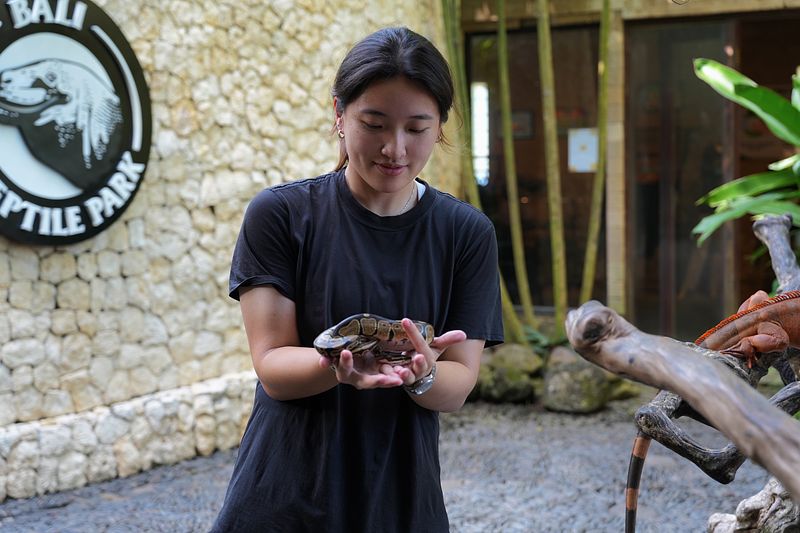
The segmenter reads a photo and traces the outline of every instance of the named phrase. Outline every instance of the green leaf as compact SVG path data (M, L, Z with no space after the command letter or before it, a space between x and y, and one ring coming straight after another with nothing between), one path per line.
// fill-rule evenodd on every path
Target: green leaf
M768 214L780 214L787 213L792 215L795 225L800 225L800 206L788 200L800 198L800 191L789 191L764 194L756 198L748 197L742 197L734 199L723 209L718 209L714 214L704 217L692 230L692 234L699 234L698 246L702 244L711 234L727 221L737 219L747 214L757 215Z
M772 90L765 87L755 87L740 85L736 85L734 90L736 95L742 98L740 103L752 111L761 118L773 134L780 139L795 146L800 146L800 110L795 107L784 97Z
M709 215L703 218L692 230L692 234L699 234L697 245L699 246L722 225L728 221L737 219L744 215L748 212L745 206L740 208L727 210Z
M718 62L710 59L699 58L694 60L694 68L696 76L708 84L715 90L727 98L735 100L734 87L736 84L756 87L757 83L737 71Z
M779 161L771 163L768 167L770 170L777 171L793 167L791 166L795 164L795 162L800 161L800 154L796 154L789 157Z
M717 207L726 202L745 196L751 197L771 191L800 183L797 176L789 169L784 169L780 171L771 171L745 176L719 186L698 200L697 205L706 203L713 207Z
M792 83L793 89L791 93L791 101L793 105L796 109L800 110L800 74L794 74L792 77Z
M781 201L771 201L758 204L756 207L750 214L757 215L782 215L787 214L791 215L793 224L795 226L800 226L800 206L793 202Z
M733 69L713 60L701 58L694 60L695 74L723 96L752 111L763 120L769 129L779 138L795 146L800 146L800 110L779 94L765 87L760 87L757 83Z

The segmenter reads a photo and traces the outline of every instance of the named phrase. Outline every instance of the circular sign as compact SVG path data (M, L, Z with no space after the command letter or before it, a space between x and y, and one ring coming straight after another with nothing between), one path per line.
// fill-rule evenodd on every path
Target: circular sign
M140 66L130 46L115 23L98 7L88 0L6 0L5 6L0 5L0 188L0 232L15 241L39 244L69 244L89 238L104 230L121 215L133 199L141 184L148 160L152 124L148 89Z

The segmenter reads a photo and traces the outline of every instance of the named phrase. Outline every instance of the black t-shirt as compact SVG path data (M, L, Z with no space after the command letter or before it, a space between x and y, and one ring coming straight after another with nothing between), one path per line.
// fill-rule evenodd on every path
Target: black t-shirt
M319 332L355 313L371 313L394 319L405 317L432 323L437 336L452 329L464 329L468 338L484 339L489 346L503 341L495 230L486 216L468 204L426 185L426 192L412 209L396 217L380 217L361 206L349 191L342 171L269 188L256 195L247 210L233 256L230 280L230 295L237 300L240 286L271 285L295 302L300 345L310 347ZM315 396L291 401L274 401L257 384L253 410L243 438L228 491L213 531L382 531L449 531L441 488L438 452L438 413L417 406L401 387L360 391L343 384Z

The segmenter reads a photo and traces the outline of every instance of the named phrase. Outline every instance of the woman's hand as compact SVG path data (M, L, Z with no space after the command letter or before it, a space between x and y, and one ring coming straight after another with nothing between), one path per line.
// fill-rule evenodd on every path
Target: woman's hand
M392 365L378 362L367 353L355 357L349 350L343 350L336 366L330 358L323 356L318 360L321 367L330 367L339 382L349 384L359 389L388 388L412 384L430 373L433 365L449 346L464 341L466 337L465 332L458 330L451 331L435 338L429 346L420 332L410 319L402 319L402 325L413 346L410 363L403 365Z
M484 345L484 339L468 339L462 330L449 331L435 338L429 346L412 321L406 318L402 320L402 325L413 346L412 350L406 352L411 358L410 363L403 365L382 364L370 358L356 357L349 351L343 350L333 371L337 380L360 389L389 388L412 384L430 374L434 364L438 362L436 382L431 389L420 395L410 395L411 399L420 406L435 411L451 412L460 408L475 385L480 367L480 358ZM332 366L332 359L323 356L319 358L319 366L327 369Z
M409 339L415 348L410 364L403 366L397 366L393 367L394 372L401 377L404 385L410 385L429 374L433 366L448 347L466 340L466 334L460 330L449 331L438 337L435 337L429 346L411 320L405 317L402 321L402 325Z
M331 359L324 356L320 357L319 363L320 367L329 367L336 375L337 380L341 383L349 384L359 389L388 388L403 385L403 379L394 369L391 365L378 363L370 354L366 353L355 358L350 350L343 350L340 355L338 363L334 365Z

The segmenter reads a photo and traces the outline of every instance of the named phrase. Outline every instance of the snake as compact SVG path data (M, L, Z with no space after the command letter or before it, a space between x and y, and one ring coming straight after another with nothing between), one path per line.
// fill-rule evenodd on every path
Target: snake
M313 343L314 347L320 354L337 362L343 350L348 350L356 357L374 357L377 362L401 365L409 364L414 353L414 347L402 326L401 320L395 320L367 313L361 313L346 318L337 324L325 330L317 336ZM421 321L412 321L428 345L434 340L434 329L432 325Z

